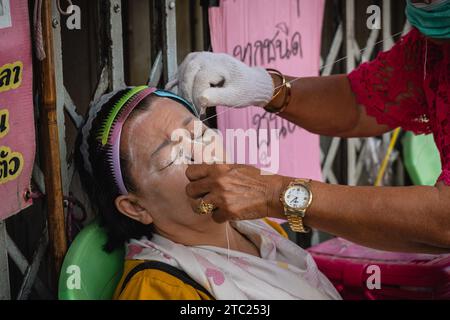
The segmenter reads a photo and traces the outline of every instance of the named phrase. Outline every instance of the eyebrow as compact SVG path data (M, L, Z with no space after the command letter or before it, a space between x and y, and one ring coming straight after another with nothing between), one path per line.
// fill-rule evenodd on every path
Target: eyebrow
M171 142L170 140L166 139L166 141L165 139L151 155L151 159L152 158L159 152L164 148L170 144Z
M171 143L172 141L168 139L167 139L161 143L155 151L151 154L151 158L152 158L159 152ZM188 117L182 121L182 126L185 127L192 122L195 121L196 118L192 117Z

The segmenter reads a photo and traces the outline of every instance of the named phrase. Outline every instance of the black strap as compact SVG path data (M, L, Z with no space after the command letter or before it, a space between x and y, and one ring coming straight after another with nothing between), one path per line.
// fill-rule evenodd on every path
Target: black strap
M183 271L168 264L162 262L156 261L148 261L142 263L138 265L129 272L126 277L122 285L120 293L122 293L125 288L134 275L140 272L148 269L152 269L161 271L169 274L177 278L186 284L190 286L203 293L213 300L215 300L209 292L203 287L194 280L186 273Z

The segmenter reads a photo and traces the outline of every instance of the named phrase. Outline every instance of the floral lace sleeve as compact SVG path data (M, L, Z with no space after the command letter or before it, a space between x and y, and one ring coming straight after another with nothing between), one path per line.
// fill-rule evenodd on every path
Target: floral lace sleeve
M380 53L374 61L365 63L348 75L351 86L358 103L365 106L368 115L375 117L380 124L385 124L392 128L401 127L405 130L418 134L431 132L428 120L428 114L427 105L422 86L424 75L422 58L420 34L414 29L404 37L389 51Z
M393 128L399 127L417 134L426 134L433 133L435 141L440 153L442 165L442 173L438 180L450 186L450 43L437 43L431 40L427 40L417 29L413 30L400 40L390 51L379 54L374 61L363 64L348 76L353 91L359 104L364 105L369 115L375 117L380 124L385 124Z

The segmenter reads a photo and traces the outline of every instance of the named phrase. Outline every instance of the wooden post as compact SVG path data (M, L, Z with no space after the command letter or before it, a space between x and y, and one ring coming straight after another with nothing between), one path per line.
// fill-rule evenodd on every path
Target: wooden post
M44 46L46 54L46 59L42 61L41 67L42 83L41 126L42 138L42 147L41 151L44 159L44 171L46 190L46 194L48 213L49 240L54 266L54 275L57 280L63 260L67 249L67 243L66 239L61 171L56 104L56 91L54 57L51 0L43 0L42 23L43 30Z

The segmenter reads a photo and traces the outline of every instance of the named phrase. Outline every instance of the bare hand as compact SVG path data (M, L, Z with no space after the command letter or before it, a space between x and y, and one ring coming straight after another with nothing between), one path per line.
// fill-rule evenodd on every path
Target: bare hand
M192 165L187 168L186 175L191 182L187 185L186 190L187 195L191 198L191 206L196 212L202 198L206 203L214 204L217 208L213 214L214 219L219 222L224 222L230 220L253 220L271 216L280 218L283 217L283 209L279 197L281 192L288 183L284 177L273 175L262 175L260 170L250 166L240 165L230 165L226 164L220 165Z

